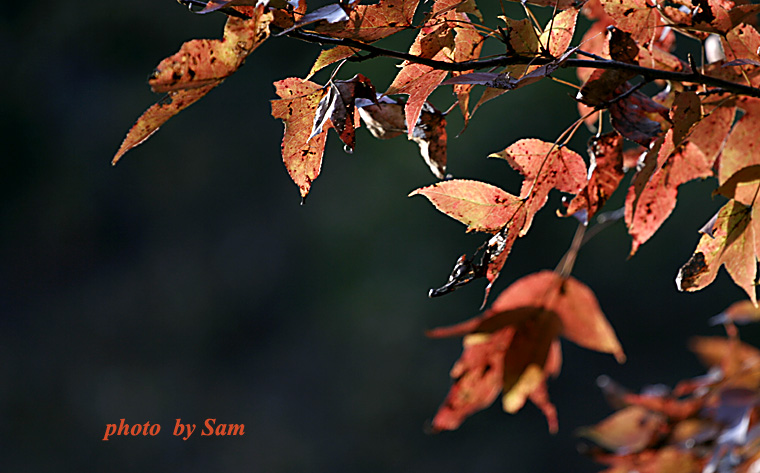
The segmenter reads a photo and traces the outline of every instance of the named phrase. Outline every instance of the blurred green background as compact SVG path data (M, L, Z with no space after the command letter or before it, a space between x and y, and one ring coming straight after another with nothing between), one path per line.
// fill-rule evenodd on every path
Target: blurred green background
M145 80L156 64L190 38L221 36L223 15L195 16L171 0L135 0L128 2L17 2L0 12L2 186L0 190L0 470L8 472L65 471L207 471L304 472L461 471L562 472L598 471L599 467L576 452L575 428L596 422L610 412L594 382L603 373L635 390L652 383L670 384L704 372L686 347L690 335L722 333L705 322L742 295L723 272L710 289L691 295L677 293L673 277L695 248L699 229L722 203L709 197L715 181L696 182L683 187L679 206L660 232L629 261L630 239L621 223L604 232L582 249L573 275L594 289L628 356L626 365L564 342L564 372L548 386L559 411L560 434L550 436L540 412L530 405L516 415L504 414L497 405L473 416L458 431L431 435L424 430L450 387L448 371L462 350L460 340L427 340L423 330L477 315L484 285L478 282L440 299L427 299L427 291L444 283L458 255L472 252L486 237L466 234L462 225L436 211L423 197L406 198L411 190L435 182L411 141L377 141L360 129L355 154L346 155L331 131L321 174L304 206L280 159L281 123L269 115L274 80L304 75L319 52L318 47L286 38L271 39L225 84L171 121L113 169L109 161L134 120L156 100ZM504 162L484 158L525 136L553 140L577 117L572 90L559 84L543 83L507 94L482 108L461 138L453 138L462 126L454 112L449 123L449 171L457 177L481 179L517 193L520 179ZM568 247L577 224L554 216L560 198L554 195L526 238L519 240L493 292L494 296L523 274L554 267ZM207 418L246 425L243 437L178 439L170 434L176 419L200 425ZM361 70L383 91L395 75L394 61L384 59L343 68L340 79ZM103 443L104 427L123 418L129 423L161 423L157 437L115 437ZM444 87L433 96L437 107L445 110L453 99ZM571 145L582 153L588 134L584 129ZM751 327L741 333L752 342L760 333ZM499 6L481 7L485 13L499 14ZM314 79L324 83L330 70Z

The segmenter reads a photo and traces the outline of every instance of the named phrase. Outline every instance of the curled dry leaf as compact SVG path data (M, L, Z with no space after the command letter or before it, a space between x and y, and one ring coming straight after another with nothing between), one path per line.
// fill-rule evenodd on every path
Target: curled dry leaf
M349 80L331 82L328 86L328 91L321 99L315 114L311 133L309 139L320 134L325 130L325 126L332 126L340 136L348 151L352 152L355 146L355 128L358 117L355 117L355 103L357 99L375 100L376 94L374 87L365 76L358 74Z
M184 43L178 53L161 61L149 79L153 91L167 94L164 98L144 112L129 132L112 160L112 164L116 163L126 152L145 141L172 117L204 96L241 67L247 56L269 37L269 24L272 18L271 13L264 13L264 6L254 8L245 7L245 11L252 17L247 20L229 17L225 26L224 38L220 40L194 40Z
M625 358L619 343L589 288L573 278L566 279L551 271L543 271L519 279L504 291L483 315L454 326L431 330L428 335L432 337L464 336L464 352L450 373L456 381L432 422L433 431L456 429L469 415L490 405L502 391L503 408L508 412L516 412L529 399L545 413L551 431L556 431L557 425L556 412L546 393L546 377L558 374L561 363L561 354L557 337L562 336L587 348L615 355L621 363Z
M623 164L623 137L614 131L603 135L589 139L588 152L590 157L589 176L588 181L585 186L570 203L565 212L568 215L573 215L582 210L586 211L585 221L587 222L601 209L617 188L624 175Z
M445 116L428 103L425 103L415 126L411 134L407 134L404 110L404 105L397 102L387 97L379 97L376 103L369 101L357 101L360 116L366 127L375 138L382 139L387 139L406 134L410 140L418 144L422 158L436 177L443 179L445 175L447 160L447 137Z

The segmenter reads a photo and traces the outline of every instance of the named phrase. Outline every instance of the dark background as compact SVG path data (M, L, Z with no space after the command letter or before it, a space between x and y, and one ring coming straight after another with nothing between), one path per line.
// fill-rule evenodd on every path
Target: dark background
M156 64L190 38L221 36L223 15L195 16L171 0L136 0L128 2L13 2L1 12L0 163L0 470L7 472L66 471L439 471L597 471L599 467L576 452L576 428L598 421L610 412L594 382L603 373L636 390L650 383L672 384L704 371L687 349L689 336L722 333L705 321L743 295L723 272L710 288L697 294L678 294L673 277L697 245L697 230L722 203L710 197L714 180L684 185L676 211L653 240L627 261L631 241L621 223L602 233L582 250L573 274L594 289L628 356L626 365L563 341L565 363L561 375L548 386L559 411L560 432L550 436L544 418L531 404L516 415L504 414L497 405L471 417L458 431L430 436L424 429L451 386L447 373L461 351L460 340L427 340L423 330L476 316L484 285L479 282L441 299L427 299L427 289L443 284L457 256L476 248L485 237L465 234L463 225L435 211L423 197L407 198L409 192L434 181L411 141L375 141L365 130L359 131L356 153L347 156L330 134L322 172L304 206L280 159L281 123L269 115L274 80L305 75L318 52L318 47L285 38L271 39L250 57L246 66L210 95L175 118L113 169L109 161L133 121L156 100L145 80ZM505 163L484 158L525 136L552 140L577 117L571 88L543 83L510 93L482 108L462 137L454 139L462 121L450 118L449 171L458 177L482 179L517 193L520 179ZM527 237L518 241L493 295L524 274L555 266L570 243L576 222L554 217L559 197L554 195ZM176 419L200 425L207 418L246 425L243 437L181 439L170 435ZM129 423L161 423L157 437L118 437L102 442L106 425L123 418ZM384 59L341 70L340 79L362 70L383 91L395 74L394 61ZM452 103L444 88L433 96L440 109ZM584 129L572 146L582 152L588 134ZM750 328L742 333L751 341L759 333ZM314 79L324 83L329 70Z

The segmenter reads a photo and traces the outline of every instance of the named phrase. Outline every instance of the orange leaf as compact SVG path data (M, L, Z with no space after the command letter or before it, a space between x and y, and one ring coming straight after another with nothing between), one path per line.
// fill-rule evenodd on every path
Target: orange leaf
M245 9L253 17L248 20L229 17L225 26L224 38L220 40L194 40L184 43L178 53L163 60L154 71L149 82L154 92L167 92L166 96L143 113L129 132L112 160L115 165L126 152L145 141L173 116L197 101L241 67L247 56L253 52L269 35L269 25L273 16L269 13L263 13L264 6Z
M413 26L412 22L419 0L382 0L378 3L370 5L357 5L349 14L349 19L347 23L333 24L316 24L314 30L321 34L336 38L349 38L368 43L376 41Z
M313 180L317 178L320 172L327 131L325 130L311 138L314 120L320 101L327 92L325 88L312 82L296 78L288 78L275 83L276 91L281 99L271 101L273 117L283 120L285 129L282 145L282 157L289 174L298 187L303 199L308 194Z
M483 182L467 180L446 180L433 185L415 190L409 196L422 195L428 198L438 210L468 226L467 231L475 231L495 233L504 227L515 215L522 203L521 199L504 191L499 188Z
M483 315L453 326L431 330L427 335L434 337L464 335L464 351L450 374L456 380L433 422L434 431L455 429L471 414L488 406L495 400L499 390L503 389L503 408L508 412L517 412L528 398L542 409L547 418L551 430L556 431L556 412L546 393L546 378L559 372L561 357L556 337L561 335L587 348L614 354L621 363L625 358L614 333L604 317L592 292L583 284L572 278L564 278L552 271L542 271L519 279L505 290Z
M753 303L757 304L755 285L757 269L757 241L760 231L757 227L760 220L757 204L749 207L735 200L730 200L719 212L712 229L712 235L703 234L692 257L679 271L676 281L679 290L692 292L704 288L714 280L720 267L724 266L735 283L746 291Z
M579 11L577 8L573 8L561 11L551 19L549 21L539 39L541 45L548 50L552 57L556 58L560 56L569 48L575 29L577 18Z
M665 418L640 406L629 406L618 411L594 426L581 428L577 434L589 439L608 450L622 454L639 452L656 441L659 429L665 425Z
M720 157L718 169L718 178L719 184L723 185L735 174L743 168L760 164L760 143L757 138L757 133L760 128L760 99L744 99L739 105L745 112L741 119L735 124L728 137ZM741 186L745 191L731 197L738 200L746 205L751 205L757 186L751 187Z

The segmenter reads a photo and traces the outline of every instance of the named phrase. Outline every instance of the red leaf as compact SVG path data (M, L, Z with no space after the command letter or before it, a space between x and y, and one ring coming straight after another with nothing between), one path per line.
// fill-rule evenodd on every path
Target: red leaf
M601 209L617 188L624 175L623 164L623 152L622 147L623 139L617 132L612 132L589 139L589 155L591 160L589 168L590 176L586 185L570 203L565 213L569 216L585 209L587 213L585 221L588 221Z
M661 34L665 24L655 4L649 0L603 0L602 4L606 13L611 17L618 28L631 34L632 38L638 43L643 45L652 44L656 41Z
M535 213L543 207L547 200L549 191L553 189L568 193L577 194L586 185L586 166L582 158L576 153L566 148L560 148L553 144L536 139L522 139L500 152L491 154L489 157L505 159L512 168L520 172L525 178L523 182L520 198L527 200L526 205L526 222L521 231L521 236L527 233Z
M311 135L317 109L321 100L327 92L325 88L312 82L296 78L290 78L275 82L276 92L282 99L271 101L273 117L283 120L285 129L282 145L282 156L286 167L293 181L298 185L303 199L308 194L313 180L317 178L320 172L326 137L326 130L313 137Z
M428 198L438 210L468 226L467 231L477 231L495 233L504 227L515 215L523 203L519 198L504 191L499 188L483 182L466 180L447 180L433 185L415 190L408 196L422 195Z
M432 330L427 335L434 337L465 335L463 354L450 373L456 381L433 421L434 431L455 429L471 414L490 405L503 388L503 407L508 412L517 412L529 398L540 407L546 416L551 430L556 431L556 413L547 396L545 381L548 376L558 373L561 359L556 337L561 335L588 348L614 354L622 363L624 356L614 333L604 317L592 292L583 284L572 278L564 279L558 274L547 270L521 278L506 289L483 315L454 326Z
M675 208L679 186L693 179L711 177L713 163L701 151L697 146L689 142L683 143L679 146L674 146L673 140L674 130L670 129L667 134L657 156L656 169L639 191L635 184L630 187L626 200L625 220L630 234L633 238L631 255L657 231Z
M349 21L345 24L317 24L314 28L315 32L336 38L349 38L368 43L376 41L413 26L412 22L419 0L382 0L378 3L370 5L357 5L349 14Z
M154 92L167 92L166 96L146 111L130 130L113 159L111 164L115 164L126 152L145 141L173 116L197 101L238 69L249 55L269 36L269 24L273 16L268 13L263 13L264 7L248 8L253 17L249 20L229 17L225 26L224 38L220 40L194 40L184 43L178 53L161 61L148 81Z

